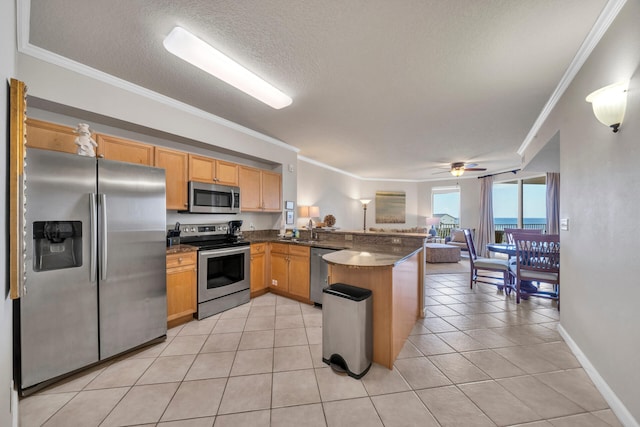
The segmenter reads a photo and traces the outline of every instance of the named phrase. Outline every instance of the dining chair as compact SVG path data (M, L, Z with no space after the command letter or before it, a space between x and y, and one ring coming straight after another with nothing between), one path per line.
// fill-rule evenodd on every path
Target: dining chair
M479 282L496 286L501 290L508 285L510 275L509 270L509 264L506 259L490 258L483 258L477 256L471 232L469 229L463 229L469 255L470 268L470 288L473 289L473 284ZM478 274L479 270L494 272L500 272L503 276L503 280L502 284L488 281L478 280L478 278L491 279L496 279L496 277L486 274Z
M516 302L520 303L521 298L531 296L550 298L556 300L558 311L560 307L560 294L559 290L560 280L559 270L560 266L560 243L558 234L550 234L537 236L530 233L514 232L513 236L516 249L515 264L511 264L510 273L514 278L513 284L509 286L516 291ZM552 291L545 291L532 285L534 291L521 289L523 282L531 282L546 283L552 285Z
M541 235L542 233L542 229L532 229L512 228L504 228L504 234L507 240L507 243L512 245L514 244L513 235L514 232L529 234L536 235Z

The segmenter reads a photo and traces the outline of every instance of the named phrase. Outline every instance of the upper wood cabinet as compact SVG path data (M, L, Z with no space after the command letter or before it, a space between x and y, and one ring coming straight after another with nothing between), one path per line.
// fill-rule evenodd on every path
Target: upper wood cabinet
M188 206L187 184L188 180L188 154L181 151L166 149L167 148L155 147L155 166L165 169L166 183L166 198L167 210L185 210Z
M264 212L282 212L282 179L281 174L267 171L261 171L262 177L262 207Z
M282 208L282 194L281 175L277 173L244 166L239 166L239 185L241 189L241 210L246 211L269 212L281 212Z
M238 165L234 163L228 162L221 160L193 154L189 154L189 180L201 182L238 186Z
M97 155L106 159L139 164L150 166L154 166L154 146L152 145L116 137L102 134L97 134L96 141L98 145L97 150Z
M32 148L37 148L74 154L77 152L77 146L74 141L77 135L74 132L74 128L29 118L26 119L26 146Z

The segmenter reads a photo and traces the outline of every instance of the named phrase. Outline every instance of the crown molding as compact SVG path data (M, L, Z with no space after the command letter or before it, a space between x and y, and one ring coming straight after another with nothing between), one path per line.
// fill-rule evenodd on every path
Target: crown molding
M293 152L298 153L299 149L277 139L253 130L200 109L111 75L65 57L46 50L29 43L29 32L30 0L19 0L17 6L17 19L18 29L17 33L18 43L18 52L96 80L164 105L219 125L232 129Z
M564 93L610 26L611 24L625 4L627 0L610 0L605 6L591 30L583 42L568 68L527 135L517 152L522 157L526 149L536 136L540 129L551 113Z

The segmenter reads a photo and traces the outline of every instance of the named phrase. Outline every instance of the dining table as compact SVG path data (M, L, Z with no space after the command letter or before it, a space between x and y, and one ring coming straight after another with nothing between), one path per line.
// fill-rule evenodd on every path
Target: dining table
M511 262L511 258L516 256L516 247L514 244L500 243L490 243L486 245L488 252L500 253L508 255L511 267L511 271L515 271L515 260ZM530 281L526 281L522 280L521 283L521 290L527 293L536 293L539 289Z
M511 257L516 255L516 248L514 244L500 243L488 243L487 246L487 251L492 252L506 254L511 258Z

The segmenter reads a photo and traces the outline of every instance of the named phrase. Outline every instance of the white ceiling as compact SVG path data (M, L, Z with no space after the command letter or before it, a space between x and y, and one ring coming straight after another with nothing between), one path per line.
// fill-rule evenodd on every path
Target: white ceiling
M300 149L300 155L364 178L427 180L448 176L434 173L453 161L475 162L489 171L464 174L474 176L518 168L521 161L516 153L605 5L607 0L227 0L31 0L29 43L281 140ZM291 106L276 111L176 58L163 48L162 41L175 25L183 26L294 98Z

